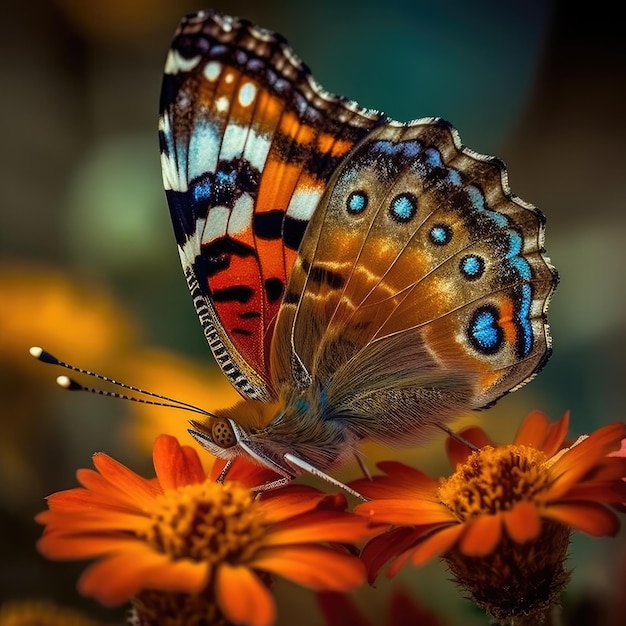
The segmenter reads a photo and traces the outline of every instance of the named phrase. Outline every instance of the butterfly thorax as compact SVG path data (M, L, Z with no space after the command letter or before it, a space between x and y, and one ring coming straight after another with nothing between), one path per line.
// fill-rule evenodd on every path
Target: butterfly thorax
M233 458L237 456L247 456L265 466L293 476L299 472L285 460L285 455L293 455L323 471L341 464L345 458L353 455L356 449L357 438L328 408L323 390L312 387L296 393L293 389L285 387L278 400L272 403L244 398L230 408L215 412L216 416L203 425L204 434L210 436L210 441L202 440L203 445L222 458Z

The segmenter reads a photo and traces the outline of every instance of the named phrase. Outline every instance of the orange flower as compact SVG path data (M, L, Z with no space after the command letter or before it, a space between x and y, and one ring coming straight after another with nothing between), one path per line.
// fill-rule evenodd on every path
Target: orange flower
M345 498L341 495L329 496L312 488L294 485L258 496L251 488L272 479L267 471L237 460L224 484L214 481L224 464L216 463L208 480L195 450L181 445L171 436L158 437L152 454L157 477L149 480L141 477L103 453L94 455L95 470L78 470L78 481L84 486L49 496L49 510L39 514L37 520L47 526L37 546L45 557L64 560L98 558L84 573L79 582L80 592L107 605L116 605L132 598L139 623L154 623L156 615L177 615L177 624L189 623L200 614L206 623L230 623L269 626L275 619L274 601L268 588L275 574L316 590L348 591L362 584L365 574L362 562L342 549L321 543L353 543L373 535L365 519L345 513Z
M468 428L460 435L475 447L475 451L451 437L448 441L448 455L456 470L449 478L437 480L402 464L387 461L378 465L387 475L353 482L351 486L373 500L356 507L356 512L376 522L393 524L394 528L373 539L364 549L362 556L372 581L386 562L393 560L387 575L392 576L408 561L420 566L435 556L443 555L458 581L462 583L478 603L499 620L520 610L532 612L529 601L541 612L553 603L569 578L563 567L571 530L580 530L595 536L614 536L620 526L616 514L606 506L626 501L626 484L621 479L626 473L626 459L607 455L618 448L626 433L626 424L618 423L606 426L562 449L568 426L568 414L553 425L541 412L532 412L523 422L512 444L500 445L493 443L481 428ZM510 603L510 589L518 589L521 606L509 607L506 615L498 614L497 602Z

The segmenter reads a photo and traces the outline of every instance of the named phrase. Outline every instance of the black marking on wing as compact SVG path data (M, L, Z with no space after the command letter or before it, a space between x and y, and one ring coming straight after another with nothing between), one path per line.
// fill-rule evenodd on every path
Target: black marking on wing
M197 257L194 266L199 279L211 277L229 267L231 256L238 256L242 258L253 256L252 257L258 258L257 252L253 248L229 238L221 238L203 247L201 256Z
M283 225L285 214L283 210L278 209L265 212L255 213L253 217L253 231L256 236L262 239L271 240L276 239L280 239L282 235Z
M270 302L274 302L278 300L282 297L284 289L284 285L282 281L278 278L270 278L265 281L265 288L268 298Z
M233 286L222 289L212 291L211 295L215 302L238 302L244 304L250 300L254 294L253 290L249 286L239 285L237 286Z
M305 233L308 223L307 221L296 219L286 214L284 221L283 230L283 239L286 247L297 251L299 248Z

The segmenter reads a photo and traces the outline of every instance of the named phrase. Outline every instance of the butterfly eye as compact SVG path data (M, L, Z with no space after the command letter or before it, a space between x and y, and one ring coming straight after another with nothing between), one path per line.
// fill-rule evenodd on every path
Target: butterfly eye
M223 448L228 448L232 447L237 443L236 438L231 426L226 420L216 420L212 426L211 435L214 443Z

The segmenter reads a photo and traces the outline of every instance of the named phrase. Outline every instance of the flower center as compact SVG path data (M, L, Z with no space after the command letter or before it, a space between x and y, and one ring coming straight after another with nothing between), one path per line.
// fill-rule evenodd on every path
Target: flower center
M173 557L207 561L214 564L221 562L245 562L260 546L266 527L253 494L247 489L233 483L222 484L207 481L200 484L192 484L165 492L157 501L157 507L151 512L152 526L146 531L145 539L157 550Z
M447 479L443 480L439 488L439 498L462 522L483 515L509 510L516 502L532 500L534 496L547 488L550 478L549 471L545 463L547 457L543 452L532 447L520 445L511 445L495 448L488 446L472 453L464 463L459 465L454 473Z

